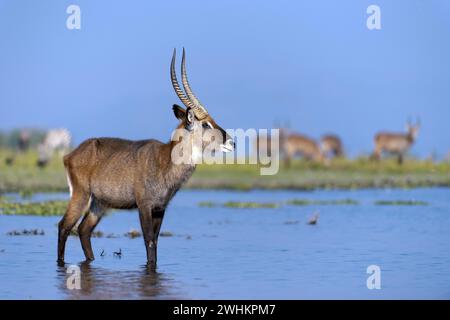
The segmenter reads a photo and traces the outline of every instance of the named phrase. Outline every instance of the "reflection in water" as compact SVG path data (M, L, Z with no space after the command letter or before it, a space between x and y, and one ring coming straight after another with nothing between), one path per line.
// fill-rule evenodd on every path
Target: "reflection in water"
M81 271L81 290L67 289L67 279L69 275L66 272L68 265L64 267L57 267L58 287L59 291L68 299L179 299L183 296L176 287L173 279L162 273L151 271L146 265L135 271L110 270L93 266L88 262L83 262L78 265Z

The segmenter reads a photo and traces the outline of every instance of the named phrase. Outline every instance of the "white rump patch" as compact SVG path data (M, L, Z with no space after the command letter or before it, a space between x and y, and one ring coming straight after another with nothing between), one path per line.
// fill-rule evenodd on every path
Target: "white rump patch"
M73 192L73 188L70 178L69 174L66 170L66 174L67 182L69 187L70 197L72 197Z

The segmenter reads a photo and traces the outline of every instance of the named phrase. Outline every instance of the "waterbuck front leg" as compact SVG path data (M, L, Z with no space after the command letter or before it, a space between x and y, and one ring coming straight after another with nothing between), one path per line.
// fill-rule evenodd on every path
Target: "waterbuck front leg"
M64 264L65 246L68 237L72 229L83 213L86 209L89 201L89 195L83 192L77 192L75 189L68 205L67 211L61 220L58 225L58 261L59 265Z
M155 240L156 247L155 245L156 256L157 258L157 249L158 241L160 230L164 216L165 212L165 209L153 209L152 212L153 225L153 229Z
M139 206L139 214L143 236L146 248L147 256L147 263L150 268L156 269L157 253L157 240L164 213L164 210L156 209L150 204L147 204Z
M107 209L96 199L92 196L90 208L88 213L84 217L81 223L78 228L78 232L82 247L87 261L91 261L95 260L91 244L91 237L92 233L97 225L100 221Z

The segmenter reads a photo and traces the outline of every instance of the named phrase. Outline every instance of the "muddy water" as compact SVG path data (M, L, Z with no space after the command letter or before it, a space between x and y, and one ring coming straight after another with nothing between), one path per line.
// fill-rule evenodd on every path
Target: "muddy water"
M83 264L83 255L78 238L70 237L66 250L66 267L58 267L56 263L56 242L58 217L0 216L0 299L57 299L138 298L151 299L184 298L290 299L329 298L407 299L418 298L450 299L450 189L319 191L312 192L268 191L235 192L223 191L180 191L167 211L162 231L170 232L171 236L161 237L159 243L158 271L154 274L145 268L145 251L142 238L131 239L122 235L131 229L140 229L137 211L116 211L105 217L97 229L107 234L116 234L117 238L93 238L93 245L97 260L90 264ZM209 208L197 206L200 201L224 202L229 201L266 201L283 202L294 198L323 200L350 199L358 200L360 205L327 205L293 206L283 205L278 208L259 209ZM73 264L81 268L81 290L67 290L67 266ZM378 265L381 270L381 290L368 290L366 283L368 276L366 270L369 265ZM420 200L428 202L429 206L378 206L373 203L378 200ZM7 236L9 230L37 228L45 230L45 236ZM59 199L67 198L66 194L36 194L34 200ZM314 211L320 211L320 219L315 227L306 223ZM122 257L114 256L113 252L120 250Z

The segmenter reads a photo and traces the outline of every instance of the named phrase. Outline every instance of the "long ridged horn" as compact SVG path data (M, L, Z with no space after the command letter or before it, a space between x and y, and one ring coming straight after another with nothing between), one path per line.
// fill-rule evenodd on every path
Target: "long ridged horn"
M175 68L176 50L174 47L173 55L171 63L171 68L170 72L171 76L171 81L175 92L183 104L187 107L193 108L195 107L194 105L184 93L181 89L177 80L177 78Z
M193 104L194 105L193 110L197 118L201 120L205 118L208 114L207 110L206 109L195 96L191 89L188 81L185 63L185 50L183 47L182 62L181 68L182 82L183 86L186 93L189 99Z

